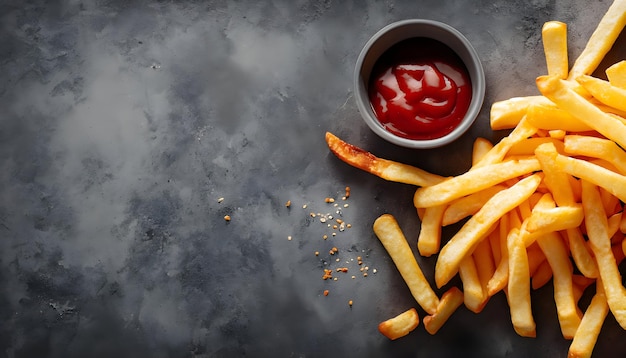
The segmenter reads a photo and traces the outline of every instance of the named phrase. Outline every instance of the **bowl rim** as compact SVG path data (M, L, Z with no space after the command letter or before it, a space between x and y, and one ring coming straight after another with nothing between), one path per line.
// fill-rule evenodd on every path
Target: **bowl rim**
M449 25L439 21L427 19L405 19L388 24L375 33L366 43L359 54L354 71L354 84L355 98L359 112L370 129L382 138L394 144L404 147L418 149L425 149L441 147L454 141L460 137L473 125L483 106L486 88L486 83L484 70L478 54L470 42L460 31ZM472 85L472 98L468 109L463 119L451 132L439 138L420 140L416 140L400 137L386 130L375 116L369 100L366 83L369 79L369 72L366 79L362 74L363 66L373 46L384 36L396 31L400 31L408 26L413 27L417 25L417 29L430 29L440 36L433 36L432 32L423 35L411 34L407 36L401 36L394 42L379 50L381 54L400 41L411 38L420 37L432 38L441 42L448 46L460 57L468 71ZM442 35L452 39L456 46L452 46L450 42L442 40ZM372 61L377 61L378 57Z

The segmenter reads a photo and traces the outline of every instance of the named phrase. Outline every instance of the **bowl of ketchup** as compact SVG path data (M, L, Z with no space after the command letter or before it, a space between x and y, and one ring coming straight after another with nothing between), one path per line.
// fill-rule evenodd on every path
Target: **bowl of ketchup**
M366 43L357 60L354 84L358 109L368 126L377 134L391 143L410 148L435 148L448 144L460 137L471 127L482 107L485 91L485 75L478 55L470 43L459 31L444 23L422 19L411 19L389 24L379 31Z

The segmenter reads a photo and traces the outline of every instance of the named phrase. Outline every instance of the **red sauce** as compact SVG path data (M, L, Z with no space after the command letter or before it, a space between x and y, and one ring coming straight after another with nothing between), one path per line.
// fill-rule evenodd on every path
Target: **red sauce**
M468 109L472 95L469 74L461 59L446 45L438 41L426 38L412 38L401 42L393 46L381 56L374 66L369 85L369 97L374 111L381 124L389 131L401 137L412 139L435 139L450 133L461 121Z

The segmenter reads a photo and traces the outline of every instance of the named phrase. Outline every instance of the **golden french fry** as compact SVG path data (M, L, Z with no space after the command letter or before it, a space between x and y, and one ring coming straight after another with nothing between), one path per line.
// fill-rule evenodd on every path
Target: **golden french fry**
M415 308L412 308L394 317L382 322L378 325L378 329L383 335L392 340L398 339L407 335L415 329L419 324L419 317Z
M474 142L472 152L472 163L475 164L479 162L493 147L493 144L488 140L484 138L477 137Z
M567 249L563 243L561 236L556 231L539 237L537 241L538 245L544 253L547 261L553 273L554 295L560 327L564 338L569 339L573 338L582 318L578 315L573 289L572 277L573 273L573 268L571 264Z
M464 303L467 308L474 313L478 313L482 310L483 306L486 301L486 294L483 290L476 265L473 255L467 256L460 262L459 273L463 286Z
M442 297L436 311L428 316L424 317L423 322L426 330L432 335L436 333L463 302L464 300L463 294L457 287L451 287Z
M580 228L574 228L566 230L570 251L575 264L580 271L585 277L594 278L598 277L598 271L595 259L593 257L589 251Z
M559 78L566 79L569 71L567 40L567 26L565 23L558 21L547 21L542 28L542 38L548 74L558 76Z
M471 254L476 244L485 237L485 235L501 217L510 211L522 202L530 197L541 181L541 176L534 174L524 179L523 179L510 188L501 191L488 200L482 208L471 218L464 225L442 248L436 263L435 272L435 279L437 287L441 287L447 283L454 275L458 270L461 260L466 256Z
M542 144L547 143L553 144L559 153L564 153L564 146L562 141L549 137L533 137L521 141L513 145L508 151L507 156L530 156L534 154L537 147Z
M493 257L490 239L483 239L476 247L472 255L475 263L479 279L483 292L484 303L482 304L483 308L489 298L487 286L489 281L495 272L495 262Z
M614 142L610 140L602 138L578 135L567 135L564 139L564 151L569 154L605 159L615 166L621 174L626 174L626 152Z
M430 314L435 313L439 303L439 299L431 287L418 264L400 227L395 218L389 214L384 214L375 220L373 226L373 230L389 254L407 285L414 298L423 309Z
M340 159L348 164L384 179L391 181L419 186L431 186L446 179L442 177L425 171L419 168L389 160L380 158L362 149L347 143L331 133L327 132L325 138L329 149Z
M514 97L509 99L496 102L492 104L490 112L490 125L493 130L511 129L515 127L521 120L525 116L530 105L534 104L551 105L553 106L552 102L543 96L529 96L525 97Z
M453 224L463 219L468 216L475 214L489 199L502 190L506 189L506 186L502 185L494 185L478 192L452 201L447 207L444 212L442 222L442 226L445 226Z
M610 82L594 77L586 75L582 75L575 79L594 97L594 98L608 106L624 111L626 111L626 90L612 85Z
M626 329L626 290L622 284L622 279L612 249L610 239L608 235L608 222L602 204L598 188L590 182L584 180L582 183L582 202L585 213L585 225L593 253L595 255L598 266L599 278L601 279L609 307L615 318L622 328Z
M522 160L503 162L480 167L432 186L419 188L416 191L414 197L414 205L417 207L427 207L445 204L466 195L474 193L505 181L531 173L540 169L539 162L535 158Z
M519 231L515 228L507 238L507 244L509 255L509 276L507 289L508 291L507 298L509 303L511 318L515 330L520 336L529 337L536 337L536 325L532 315L530 295L530 279L527 256L526 247L519 236Z
M569 73L568 79L573 80L582 75L589 75L595 70L605 56L609 51L620 34L626 23L626 1L620 0L615 0L601 19L582 52L576 60Z
M583 210L581 205L577 204L570 206L555 207L550 209L543 209L537 208L533 210L533 214L528 219L524 228L528 234L523 234L522 237L527 246L533 243L538 237L544 234L578 227L582 222L584 218Z
M547 130L564 130L568 132L584 132L592 130L588 125L582 122L568 112L560 108L553 104L549 105L543 104L534 104L529 106L526 116L528 122L537 128Z
M607 78L612 85L622 88L626 89L626 60L622 60L608 67L605 71Z
M569 179L568 174L560 171L556 163L556 158L558 154L556 147L551 143L545 143L537 147L535 154L541 165L544 176L544 181L552 194L555 202L560 206L573 206L575 202L573 190L569 184Z
M568 352L568 358L587 358L591 357L593 349L596 343L602 327L609 310L605 294L599 290L592 299L583 316L580 324L574 336ZM601 287L600 282L597 286Z
M527 253L529 269L529 273L531 277L535 274L541 264L546 261L546 257L541 249L538 244L534 244L527 247Z
M556 162L561 169L563 171L575 177L588 181L605 189L623 201L626 201L626 177L604 168L599 165L590 162L561 155L557 155Z
M418 238L417 245L419 253L423 256L428 257L439 252L440 247L442 219L446 208L445 204L426 208L422 219L420 231Z
M568 112L581 121L608 138L613 140L623 147L626 143L626 128L620 120L611 115L606 113L569 88L565 82L554 76L539 76L536 81L538 87L540 92L560 107Z
M472 171L473 169L501 162L511 147L521 141L528 138L537 132L537 128L533 126L523 118L508 136L504 138L499 142L476 163L472 166Z

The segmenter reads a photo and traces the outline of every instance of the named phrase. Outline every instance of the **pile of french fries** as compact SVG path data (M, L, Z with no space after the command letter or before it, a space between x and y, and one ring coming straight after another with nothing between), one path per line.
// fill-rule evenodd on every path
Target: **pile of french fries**
M513 328L522 337L536 337L536 327L531 308L531 292L552 280L558 319L563 337L571 341L569 357L587 357L591 354L606 317L610 311L622 328L626 329L626 292L618 266L626 254L626 126L626 61L619 62L606 69L607 81L591 76L610 49L626 24L626 0L616 0L611 5L573 66L569 69L566 24L556 21L547 22L541 29L548 75L538 76L536 83L541 95L513 98L494 103L489 117L492 130L511 129L511 133L495 145L480 137L474 143L471 168L464 174L446 178L412 166L380 158L327 132L326 141L331 151L345 162L387 180L419 186L414 194L414 203L422 223L416 247L422 256L437 255L434 280L438 289L447 288L440 298L423 273L399 225L392 215L384 214L375 221L373 230L391 257L413 296L426 314L422 322L429 333L435 334L461 304L478 314L493 295L503 291L508 300ZM418 311L412 308L378 325L379 330L390 339L401 338L419 325ZM441 228L463 221L462 227L449 241L442 243ZM589 306L580 308L579 300L587 288L595 291ZM448 284L458 273L463 290Z

